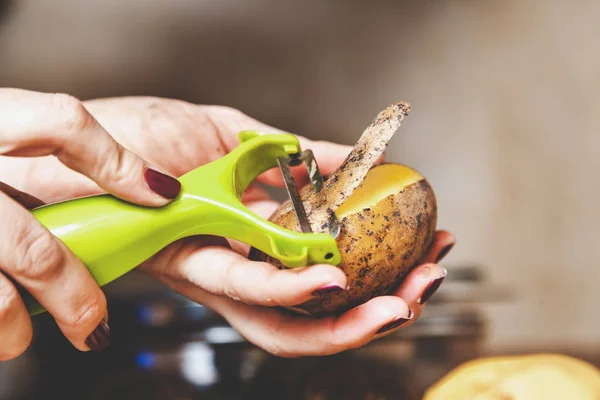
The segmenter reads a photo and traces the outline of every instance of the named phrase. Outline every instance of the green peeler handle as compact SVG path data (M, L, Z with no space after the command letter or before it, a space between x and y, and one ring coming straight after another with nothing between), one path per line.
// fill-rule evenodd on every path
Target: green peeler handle
M241 144L226 156L196 169L179 178L183 188L180 195L168 205L158 208L145 207L129 203L108 194L86 197L44 206L32 211L37 220L62 241L84 263L99 286L104 286L130 271L178 239L195 235L216 235L244 242L280 260L289 267L298 267L316 263L339 264L341 257L334 238L325 233L305 234L284 229L254 214L243 205L240 200L245 189L258 175L277 165L277 157L299 152L299 144L293 134L264 135L251 131L240 132ZM20 288L26 305L31 316L46 311L31 295Z

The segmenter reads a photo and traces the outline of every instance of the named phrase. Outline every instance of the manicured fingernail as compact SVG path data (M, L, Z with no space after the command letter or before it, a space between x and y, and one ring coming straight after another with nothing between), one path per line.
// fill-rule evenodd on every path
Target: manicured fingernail
M455 243L452 243L441 250L436 260L436 262L440 262L450 251L454 247Z
M426 288L418 302L419 304L423 304L430 299L433 295L439 288L443 282L446 276L442 276L444 277L441 277L431 281Z
M180 193L181 187L181 183L176 179L150 168L147 168L144 173L144 177L150 189L159 195L163 197L168 199L172 199L176 197Z
M333 293L338 292L344 290L344 288L336 284L330 284L332 285L328 285L316 290L312 293L314 295L312 296L317 296L325 294Z
M414 314L412 310L409 310L409 314L408 317L398 317L393 320L390 322L382 326L376 333L376 334L380 334L391 330L397 328L405 323L409 321L413 318Z
M109 343L110 329L106 321L107 320L103 320L90 335L86 338L85 344L93 351L99 351L105 349Z

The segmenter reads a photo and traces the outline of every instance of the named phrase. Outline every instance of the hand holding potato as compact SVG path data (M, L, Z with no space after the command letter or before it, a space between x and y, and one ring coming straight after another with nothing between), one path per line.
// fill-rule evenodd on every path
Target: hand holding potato
M394 294L375 298L336 317L312 318L291 314L278 306L293 306L309 300L320 293L344 289L348 283L345 274L334 266L320 265L294 270L279 270L269 263L248 260L248 245L213 237L188 238L173 244L140 266L140 270L165 283L180 293L220 313L236 329L251 342L274 354L290 357L294 356L331 354L368 343L372 339L402 325L407 326L420 315L424 302L433 294L447 273L435 263L454 245L454 237L447 232L439 231L435 235L431 249ZM260 123L235 110L224 107L194 105L180 101L150 98L119 98L86 102L85 107L119 143L173 176L177 176L224 155L237 145L237 133L245 128L274 133L279 131ZM105 192L87 177L75 173L51 158L25 160L0 158L0 179L48 202ZM302 147L313 149L323 175L328 175L335 171L350 151L351 147L300 138ZM245 205L266 218L280 205L254 184L245 195ZM282 181L276 170L260 177L263 183L282 186Z

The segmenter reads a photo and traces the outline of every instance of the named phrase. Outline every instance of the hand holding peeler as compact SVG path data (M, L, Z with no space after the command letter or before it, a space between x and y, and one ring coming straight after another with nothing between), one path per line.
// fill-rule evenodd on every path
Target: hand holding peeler
M241 131L239 135L240 144L226 156L188 172L179 178L182 187L179 196L166 206L155 208L132 204L109 194L90 196L42 206L32 211L36 219L67 246L86 266L99 286L104 286L132 270L170 244L182 238L197 235L215 235L243 242L279 260L286 266L292 268L321 263L336 265L342 260L335 239L340 228L334 215L329 233L312 233L296 186L289 167L305 163L314 188L317 192L321 190L323 180L311 150L301 150L298 139L293 134L265 134L255 131ZM285 229L258 216L243 205L241 198L248 185L262 173L276 166L280 168L302 232ZM23 298L31 316L46 311L29 293L23 292Z

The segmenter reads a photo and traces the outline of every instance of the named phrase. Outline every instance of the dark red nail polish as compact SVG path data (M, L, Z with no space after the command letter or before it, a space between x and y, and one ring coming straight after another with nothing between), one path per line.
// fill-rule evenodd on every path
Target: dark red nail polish
M177 197L180 192L181 188L181 183L176 179L170 176L164 174L153 169L147 168L144 173L144 177L150 189L159 195L165 198L170 199Z
M452 243L441 250L436 260L436 262L440 262L452 249L454 247L455 243Z
M93 351L99 351L105 349L109 343L110 329L107 323L103 320L91 334L86 338L85 344Z
M409 321L413 318L414 314L412 310L409 310L409 314L408 317L399 317L388 323L382 326L376 333L376 334L380 334L391 330L397 328L405 323Z
M439 288L443 282L445 278L445 276L444 276L431 281L424 291L421 297L418 302L419 304L423 304L430 299L433 295Z
M334 284L333 285L329 285L319 289L313 292L313 296L316 296L325 294L338 292L344 290L343 288L338 285Z

